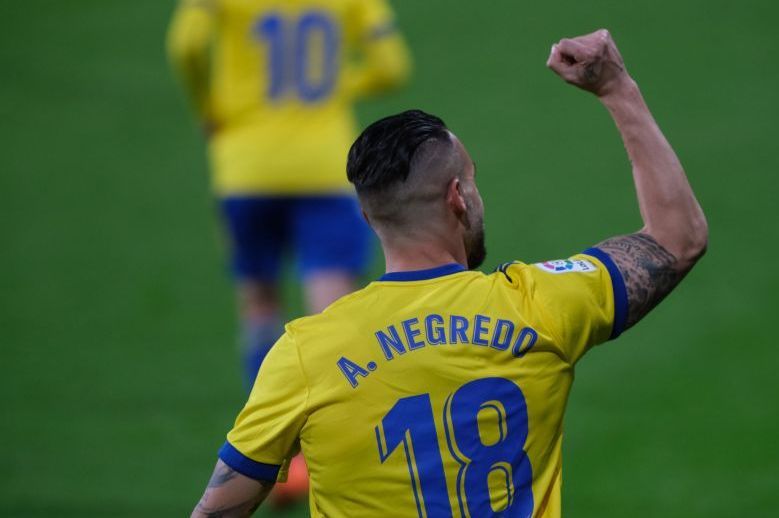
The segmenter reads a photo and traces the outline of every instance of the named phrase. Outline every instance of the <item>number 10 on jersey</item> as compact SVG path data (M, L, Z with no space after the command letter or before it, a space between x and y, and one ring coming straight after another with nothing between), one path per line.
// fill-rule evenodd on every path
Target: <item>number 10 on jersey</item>
M271 13L256 21L253 27L253 33L256 39L267 46L267 70L266 75L268 82L267 97L272 100L278 100L291 93L301 102L311 103L324 100L331 94L335 84L338 66L340 37L338 26L334 20L324 12L310 10L299 15L286 17L278 13Z
M461 516L475 518L496 516L529 517L533 511L532 474L529 460L523 448L528 434L528 424L526 402L520 388L510 380L496 377L478 379L465 384L447 398L443 411L444 430L449 454L460 464L456 482L458 503ZM402 446L408 466L412 489L420 517L438 517L453 516L434 415L429 393L399 399L376 428L379 457L382 464ZM495 431L480 430L479 423L480 418L485 422L495 423Z

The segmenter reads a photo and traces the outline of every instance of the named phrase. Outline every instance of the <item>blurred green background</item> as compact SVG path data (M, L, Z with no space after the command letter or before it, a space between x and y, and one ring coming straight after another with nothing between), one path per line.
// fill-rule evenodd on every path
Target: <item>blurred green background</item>
M610 28L658 120L681 157L710 221L710 252L678 290L641 325L582 361L566 418L564 510L571 517L774 516L779 495L778 352L771 322L777 311L777 129L777 4L765 1L558 2L399 0L394 3L416 59L414 82L403 93L360 107L361 122L413 106L440 114L467 145L479 166L479 179L487 208L489 266L517 257L529 261L567 256L611 235L633 231L640 225L627 159L613 124L596 100L561 83L543 66L552 41L603 27ZM0 21L0 236L0 389L3 466L0 475L0 516L180 516L189 513L210 474L217 450L243 399L234 335L234 304L200 138L164 57L163 42L172 1L32 0L4 4ZM300 315L299 296L291 297L290 315ZM306 516L301 508L285 516Z

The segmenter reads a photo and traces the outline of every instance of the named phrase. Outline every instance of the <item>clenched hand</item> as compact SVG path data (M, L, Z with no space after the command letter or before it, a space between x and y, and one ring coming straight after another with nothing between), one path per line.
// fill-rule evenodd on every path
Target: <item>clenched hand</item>
M567 82L580 88L591 92L600 97L606 96L620 86L630 82L630 78L625 68L623 60L609 32L605 28L593 33L569 39L563 39L553 46L546 65Z

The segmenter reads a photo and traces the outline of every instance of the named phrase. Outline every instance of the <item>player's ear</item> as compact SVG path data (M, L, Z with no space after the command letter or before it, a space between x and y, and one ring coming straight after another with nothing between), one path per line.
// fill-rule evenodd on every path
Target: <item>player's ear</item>
M462 193L462 186L459 178L455 177L448 182L446 193L446 201L447 205L450 209L458 218L462 218L465 214L467 210L467 205Z

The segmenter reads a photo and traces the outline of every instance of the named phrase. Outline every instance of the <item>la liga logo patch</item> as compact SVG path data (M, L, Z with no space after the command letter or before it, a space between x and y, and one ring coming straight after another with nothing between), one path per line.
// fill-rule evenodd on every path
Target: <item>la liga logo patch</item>
M552 260L539 263L534 263L535 266L544 271L556 274L578 272L591 272L597 269L593 263L583 259L564 259L560 260Z

